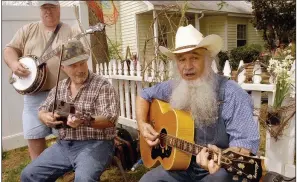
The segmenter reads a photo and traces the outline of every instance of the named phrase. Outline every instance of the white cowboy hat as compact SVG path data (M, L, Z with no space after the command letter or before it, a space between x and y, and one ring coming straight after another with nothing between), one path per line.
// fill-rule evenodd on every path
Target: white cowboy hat
M188 52L197 48L202 47L207 49L210 53L212 57L216 56L220 51L221 50L223 45L223 41L221 37L215 34L209 35L205 37L195 28L190 24L190 25L183 27L184 26L179 27L176 34L175 45L175 49L171 51L165 47L161 46L159 46L159 50L165 55L174 60L176 59L174 54Z

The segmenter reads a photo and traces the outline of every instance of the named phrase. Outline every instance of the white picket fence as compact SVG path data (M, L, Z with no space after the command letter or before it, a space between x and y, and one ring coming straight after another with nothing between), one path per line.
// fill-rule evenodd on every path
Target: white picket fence
M141 66L139 62L130 61L130 63L112 60L108 63L101 64L96 66L96 73L106 78L108 78L118 92L120 97L120 112L119 123L133 128L137 128L135 102L137 96L143 88L148 87L153 82L158 82L162 80L167 76L171 76L172 74L171 64L165 65L163 61L159 62L153 61L150 68L145 71L142 76L142 70L146 66ZM273 171L289 176L295 176L294 154L295 154L295 116L291 122L289 128L285 131L286 135L281 139L277 141L270 137L269 133L267 131L266 138L265 166L268 170ZM245 83L246 78L244 69L238 76L238 83L245 91L251 91L251 96L253 100L255 109L254 114L255 115L254 119L258 122L259 110L261 106L262 92L268 92L268 104L272 106L275 90L275 84L261 84L262 79L261 74L262 73L261 66L256 62L254 66L253 75L252 79L254 83ZM223 74L228 77L231 77L231 68L228 60L224 64ZM216 64L213 60L212 64L212 68L217 74L218 70ZM243 61L240 61L239 67L243 65ZM295 66L291 68L295 70Z

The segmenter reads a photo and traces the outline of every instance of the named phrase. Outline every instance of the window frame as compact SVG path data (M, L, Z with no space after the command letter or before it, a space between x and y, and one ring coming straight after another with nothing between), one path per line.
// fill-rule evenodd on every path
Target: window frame
M238 47L246 45L247 43L247 24L236 24L236 46ZM245 30L244 31L243 34L242 32L243 38L239 38L238 34L239 30L239 26L244 26L245 28L239 31ZM239 45L238 41L245 41L245 44L244 45L240 45L240 46Z

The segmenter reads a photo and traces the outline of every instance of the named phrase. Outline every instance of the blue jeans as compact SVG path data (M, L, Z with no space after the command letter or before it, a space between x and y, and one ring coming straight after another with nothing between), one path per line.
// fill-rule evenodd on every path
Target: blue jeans
M97 182L105 169L110 163L112 159L113 155L114 147L114 142L112 141L89 140L83 141L69 141L59 140L54 144L45 150L39 157L34 160L22 171L21 178L21 182L47 182L54 181L58 178L63 175L67 172L73 170L75 171L75 182Z
M53 134L57 136L58 132L54 129L48 127L39 120L38 115L38 109L42 103L43 102L44 102L47 97L49 92L48 91L46 92L40 92L33 95L25 95L24 98L24 105L22 117L23 123L23 128L24 138L27 139L37 139L44 138L49 135Z
M168 171L164 169L161 165L153 169L145 174L140 180L140 182L228 182L232 181L232 175L226 172L226 170L222 168L217 172L213 174L209 174L208 171L205 170L199 167L196 163L196 161L194 157L193 157L191 161L191 163L188 169L184 171Z

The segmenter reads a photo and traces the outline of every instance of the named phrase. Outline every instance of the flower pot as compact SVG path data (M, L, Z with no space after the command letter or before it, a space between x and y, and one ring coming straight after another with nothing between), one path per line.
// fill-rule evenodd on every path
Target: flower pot
M266 123L269 125L279 125L281 122L281 117L280 113L274 112L268 112L267 119L266 118Z

